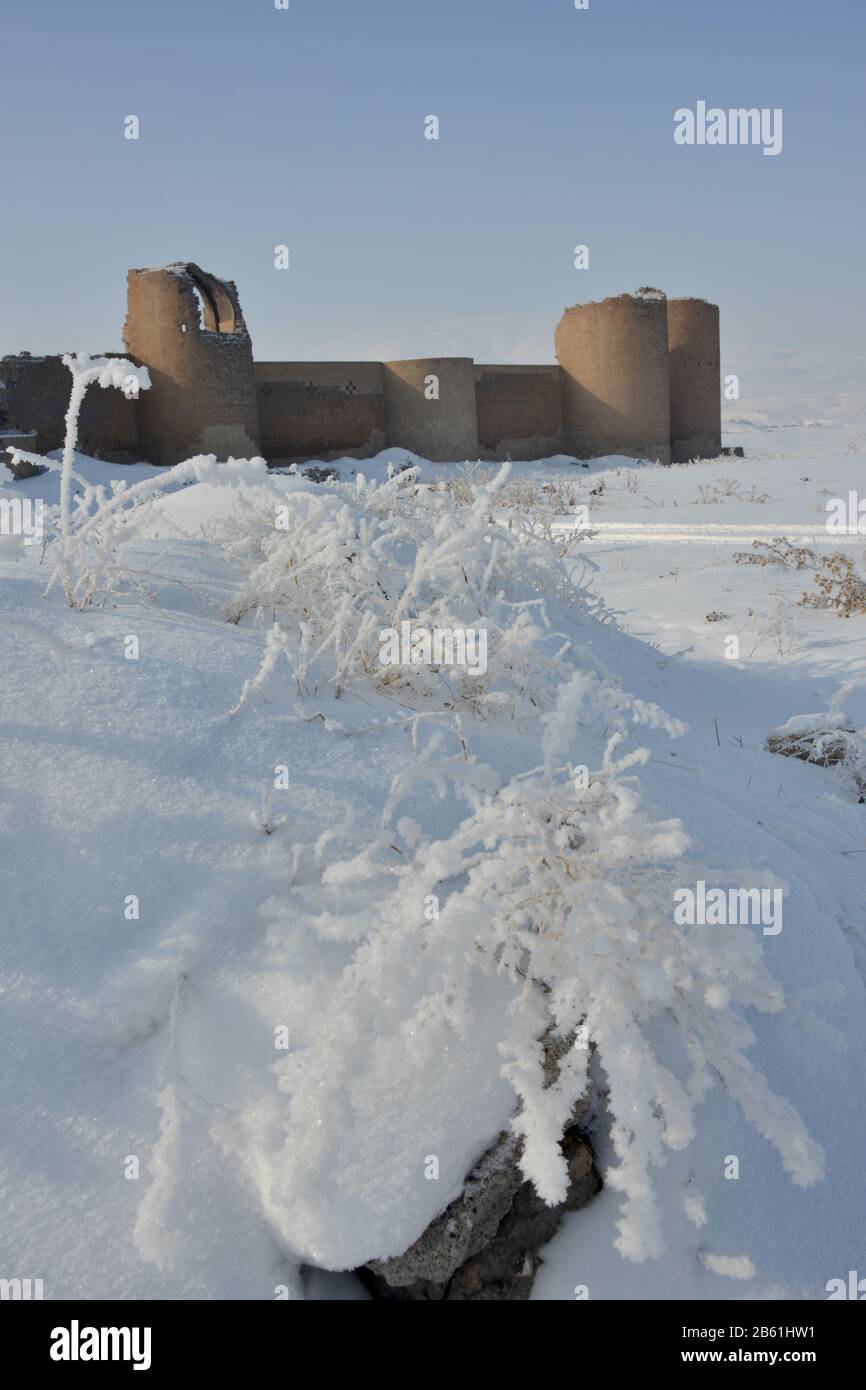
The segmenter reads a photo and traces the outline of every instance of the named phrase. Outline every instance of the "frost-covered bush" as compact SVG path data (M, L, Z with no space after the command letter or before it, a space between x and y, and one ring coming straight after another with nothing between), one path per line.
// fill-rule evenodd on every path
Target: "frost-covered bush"
M467 463L457 469L445 483L455 500L462 503L472 502L481 490L497 479L495 498L497 514L520 511L523 518L529 517L535 526L546 533L555 519L571 512L581 504L580 482L564 478L552 478L544 482L512 474L504 481L498 478L499 468Z
M769 541L754 540L750 551L734 553L734 562L761 566L778 565L784 568L799 570L814 564L816 560L816 553L813 548L792 544L785 536L778 536Z
M831 610L841 617L848 618L855 615L866 613L866 581L857 571L851 558L838 551L822 558L820 564L816 566L814 575L815 593L804 593L800 601L801 606Z
M79 415L87 390L94 385L122 390L127 399L134 399L151 385L148 370L122 358L92 358L82 353L62 358L72 377L70 401L65 418L65 435L61 461L11 448L12 462L25 461L60 473L60 505L49 513L48 559L52 564L48 588L59 581L69 606L81 609L105 602L121 591L133 592L139 597L150 597L149 577L122 563L119 550L140 535L143 523L149 518L149 505L170 488L193 481L230 485L265 476L266 466L262 459L233 461L217 467L215 455L194 457L132 486L116 478L109 487L89 483L74 470ZM72 483L79 485L73 500Z
M682 860L688 841L679 821L658 821L647 811L631 771L649 757L641 748L622 751L636 722L677 729L654 707L630 700L587 654L583 668L562 681L553 708L542 717L542 765L502 784L493 769L446 750L443 734L396 775L380 841L359 854L337 858L269 905L272 922L305 922L325 939L359 942L322 1027L322 1046L315 1057L281 1064L295 1123L302 1130L322 1123L323 1093L338 1095L352 1073L358 1048L374 1059L389 1038L447 1026L461 1036L472 1034L478 975L509 980L512 987L510 1012L500 1020L502 1065L515 1093L514 1131L522 1138L522 1167L546 1202L557 1203L566 1195L567 1172L558 1140L587 1084L591 1042L607 1083L616 1163L605 1180L624 1194L617 1245L635 1261L659 1255L665 1242L651 1175L669 1150L685 1149L695 1135L698 1104L718 1081L777 1150L794 1183L808 1186L821 1175L822 1157L793 1108L775 1094L747 1055L755 1037L741 1010L780 1011L784 998L762 963L759 941L747 931L696 931L673 924L673 887L690 876ZM424 781L467 805L468 815L449 836L428 839L398 810L403 797ZM570 762L590 731L607 730L600 766L583 783ZM571 1039L553 1086L545 1085L544 1038ZM686 1066L676 1075L657 1049L658 1029L673 1027ZM438 914L425 921L420 904L436 901ZM395 868L386 848L399 850L402 867Z
M805 591L799 601L799 606L834 611L838 616L846 618L866 612L866 581L858 572L849 556L837 551L819 558L814 548L794 545L784 537L776 537L770 542L754 541L751 551L734 553L735 562L766 566L774 563L786 568L799 570L806 568L813 570L814 592Z
M790 757L822 767L833 767L838 769L848 787L855 792L861 803L866 797L866 732L857 729L844 711L834 709L820 713L793 717L783 725L771 731L767 737L767 748L771 753Z
M794 1183L808 1184L820 1177L822 1158L792 1107L774 1094L747 1054L754 1039L743 1010L780 1011L783 994L764 968L758 939L747 930L693 930L673 922L674 889L689 878L686 829L647 810L634 772L649 756L635 739L641 725L679 732L657 707L626 694L614 671L625 640L603 625L599 607L576 583L531 516L501 505L509 468L460 490L422 485L411 468L384 483L268 477L264 462L193 459L131 488L83 487L71 506L76 411L90 382L123 386L126 364L75 359L57 538L49 549L70 605L90 604L131 582L117 555L166 486L192 480L236 488L231 516L215 534L243 574L229 620L264 629L264 657L235 708L282 670L299 696L383 695L405 705L415 737L395 774L379 825L357 824L292 850L284 892L261 906L274 936L302 933L350 953L323 1007L314 1044L274 1064L283 1103L239 1122L242 1157L274 1227L327 1263L383 1255L395 1198L387 1183L375 1184L400 1136L381 1120L382 1101L411 1076L425 1075L424 1121L444 1124L459 1099L447 1058L450 1036L492 1038L514 1097L513 1129L520 1137L523 1169L547 1202L564 1198L567 1172L558 1142L589 1077L590 1048L606 1082L616 1163L605 1179L624 1194L618 1247L633 1260L658 1255L664 1245L652 1171L694 1137L699 1103L718 1081L777 1150ZM487 670L475 676L443 664L383 665L382 634L407 622L411 629L483 629L488 636ZM531 730L538 764L511 776L476 758L462 711L491 727ZM408 814L421 787L446 807L435 832ZM360 1200L372 1202L378 1225L353 1237L340 1223ZM544 1041L554 1037L564 1044L557 1080L546 1086ZM179 1102L164 1102L166 1145L178 1129ZM335 1149L343 1165L340 1199L329 1208ZM346 1153L347 1106L361 1155ZM326 717L321 737L342 738L347 731ZM411 1097L404 1096L392 1113L404 1120ZM260 826L270 836L271 816L263 805ZM298 1210L315 1230L298 1232ZM416 1069L400 1069L408 1051Z
M497 490L508 478L473 479L471 491L423 487L407 471L383 485L288 483L281 494L284 512L275 528L270 494L246 494L228 544L249 572L232 617L270 626L264 665L270 678L284 655L301 694L371 687L419 711L453 712L466 703L476 717L531 716L541 729L540 766L508 781L471 754L472 736L445 724L396 771L381 828L342 854L305 867L296 848L287 898L268 904L273 927L304 924L322 940L356 944L314 1057L277 1066L292 1102L286 1154L296 1142L290 1135L339 1125L340 1096L353 1088L359 1052L380 1072L396 1038L450 1028L463 1037L473 1030L479 975L510 982L511 1012L500 1020L502 1065L515 1093L514 1129L521 1138L523 1170L550 1204L565 1197L566 1169L558 1141L587 1082L590 1042L607 1083L616 1165L605 1178L625 1194L618 1247L634 1260L659 1254L664 1244L651 1173L669 1150L686 1148L695 1134L698 1104L719 1079L744 1113L777 1148L794 1182L807 1185L821 1176L822 1157L793 1108L774 1094L747 1054L755 1038L742 1010L780 1011L783 994L764 968L759 942L747 931L695 931L672 921L673 889L693 876L683 861L688 839L679 821L655 821L645 806L633 772L649 755L634 743L641 723L679 731L656 707L626 695L591 643L603 630L588 598L568 580L555 552L528 519L509 528L498 517ZM492 654L487 679L473 694L437 670L384 671L375 662L379 631L407 617L427 625L487 624ZM432 839L400 808L424 787L466 816L451 832ZM544 1039L571 1039L554 1085L545 1085ZM656 1034L672 1026L686 1067L679 1075L658 1055ZM596 772L575 778L592 748L598 752ZM431 900L439 907L429 920L420 909Z
M136 399L141 389L150 389L148 370L122 358L90 358L86 353L62 357L72 376L70 400L65 419L65 439L60 463L43 456L14 449L9 450L13 465L21 461L60 472L60 507L55 518L56 540L50 555L55 562L52 579L61 582L69 607L83 607L91 600L97 583L89 572L85 558L86 545L82 545L82 512L91 512L95 492L75 472L73 467L78 434L79 413L88 389L95 384L105 389L120 389L128 399ZM109 551L96 543L94 561L100 574L105 570ZM83 492L77 499L74 514L70 503L73 480L81 485Z
M278 625L266 658L272 664L277 645L284 653L300 693L329 688L338 696L354 682L400 698L415 708L466 709L477 715L513 717L545 708L561 678L572 640L557 630L549 614L547 599L567 600L586 614L592 604L572 584L554 548L538 534L530 519L518 515L505 527L494 516L511 470L505 464L494 477L478 484L464 503L447 484L420 485L414 469L401 471L383 484L363 479L320 486L298 476L247 491L239 499L239 511L221 533L228 556L244 565L248 577L226 613L230 621ZM384 633L400 633L406 623L411 634L440 631L484 633L487 648L486 671L474 674L448 661L387 662Z

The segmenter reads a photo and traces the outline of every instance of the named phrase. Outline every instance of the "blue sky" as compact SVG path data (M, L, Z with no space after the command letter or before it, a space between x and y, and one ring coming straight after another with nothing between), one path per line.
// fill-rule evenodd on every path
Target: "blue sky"
M722 308L724 368L764 381L776 370L796 393L844 385L863 360L863 64L866 21L862 0L596 0L582 13L571 0L294 0L286 13L267 0L0 0L4 61L3 216L0 225L0 351L112 350L121 344L126 268L189 258L238 283L257 358L338 358L465 353L480 360L553 361L553 328L564 306L646 284L714 299ZM782 107L785 148L777 159L751 147L679 147L673 142L674 110L702 100L717 106ZM274 270L274 246L290 245L291 270ZM439 142L424 140L424 118L433 113L441 122ZM573 269L576 243L590 246L590 271ZM123 122L130 113L140 118L141 139L124 140Z

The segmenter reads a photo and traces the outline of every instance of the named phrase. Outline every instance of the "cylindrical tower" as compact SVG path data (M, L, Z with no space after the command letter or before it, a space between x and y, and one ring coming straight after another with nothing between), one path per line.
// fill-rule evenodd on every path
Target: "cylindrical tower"
M668 301L667 308L670 367L670 401L672 462L685 462L694 458L711 458L719 455L721 448L720 342L718 307L701 299L686 298Z
M198 454L215 454L219 458L256 456L260 449L257 399L251 345L234 284L209 275L190 262L155 269L131 270L128 275L128 310L123 337L128 353L148 367L152 385L138 400L139 446L145 457L155 464L172 464Z
M478 458L478 439L474 361L470 358L428 358L384 363L386 438L389 446L403 447L433 461L461 461Z
M601 301L578 305L566 310L558 325L555 340L557 358L563 370L563 416L565 449L583 459L612 453L670 463L670 420L666 297L661 291L645 289Z

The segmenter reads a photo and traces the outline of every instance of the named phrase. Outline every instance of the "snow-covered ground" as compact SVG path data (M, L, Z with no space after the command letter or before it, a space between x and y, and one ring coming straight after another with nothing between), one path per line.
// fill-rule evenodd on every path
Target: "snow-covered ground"
M504 783L540 765L542 706L534 717L414 720L418 702L350 679L343 694L295 683L282 659L252 689L268 641L263 627L224 620L250 574L227 544L245 489L202 480L167 493L125 550L155 599L119 594L99 608L68 609L58 588L43 598L48 564L40 546L0 537L2 928L0 1036L0 1276L44 1279L46 1297L183 1298L364 1297L349 1270L370 1257L399 1252L459 1192L463 1175L516 1108L501 1047L518 1049L515 984L503 975L473 975L453 1021L404 992L414 938L400 939L400 916L421 921L429 885L404 873L407 848L443 844L466 814L437 760L480 785L491 768ZM659 1197L661 1253L637 1262L614 1247L623 1198L610 1182L593 1204L566 1218L535 1282L535 1299L571 1299L582 1285L592 1298L825 1298L826 1281L863 1267L866 1228L861 1171L866 1144L865 809L837 773L764 752L766 733L794 716L843 707L859 729L866 724L866 618L797 607L807 572L737 563L733 555L772 535L849 554L862 569L866 544L826 535L826 505L866 477L866 424L838 417L805 425L735 427L748 456L666 469L622 459L516 465L512 476L547 498L589 507L589 530L567 542L570 572L604 603L559 617L590 663L685 727L676 738L656 720L638 731L650 759L630 769L654 823L683 822L690 882L781 886L783 929L695 927L695 932L751 933L786 1000L780 1011L738 1008L756 1036L750 1054L776 1094L790 1102L825 1155L823 1179L797 1186L774 1148L717 1082L696 1108L696 1137L652 1170ZM342 478L386 479L389 465L417 462L421 482L467 473L391 450L374 461L335 465ZM575 761L599 767L607 730L577 706ZM76 460L89 482L141 481L159 470ZM661 1012L648 1029L671 1071L681 1072L680 1042ZM0 488L0 497L59 499L56 473ZM591 1129L602 1172L615 1166L608 1117L597 1103ZM370 927L378 900L393 914L393 937ZM317 508L285 478L290 506ZM424 1178L428 1155L439 1158L439 1180ZM382 819L401 777L396 815ZM658 862L679 858L672 841ZM571 513L555 506L560 531Z

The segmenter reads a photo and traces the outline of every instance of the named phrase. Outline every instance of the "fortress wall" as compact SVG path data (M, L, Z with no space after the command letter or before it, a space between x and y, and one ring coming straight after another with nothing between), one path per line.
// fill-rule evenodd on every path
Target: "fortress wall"
M44 357L14 356L0 359L0 380L5 384L7 407L11 423L23 430L36 432L35 450L44 453L61 448L65 432L65 417L69 403L72 377L60 354ZM135 403L126 399L121 391L93 386L87 391L79 418L78 448L82 453L116 462L136 461L139 457ZM121 354L98 354L114 357Z
M192 455L214 453L218 458L255 456L260 452L258 414L251 345L234 284L209 275L190 262L162 268L131 270L128 275L128 312L124 332L126 351L149 368L152 387L140 395L137 410L141 454L155 464L172 464Z
M719 455L721 448L720 332L718 306L699 299L668 300L667 309L669 356L671 436L671 456L673 462L685 462L694 458L713 458Z
M667 299L659 291L648 294L624 295L567 309L556 329L556 356L563 369L563 416L565 449L581 459L612 453L670 462L670 416L667 317Z
M128 272L127 354L150 370L152 389L130 403L118 391L89 390L82 411L79 444L83 452L118 461L140 458L167 465L200 452L239 457L264 452L270 462L341 456L368 457L387 446L406 448L433 460L539 458L563 451L581 458L617 453L669 462L718 455L721 445L719 308L700 299L667 300L660 291L645 290L567 309L555 331L558 366L491 365L455 357L378 362L253 362L251 344L233 282L218 280L190 262ZM36 447L44 453L61 445L71 379L59 356L35 358L20 354L0 360L7 426L36 433Z
M374 455L385 447L385 405L383 364L371 362L256 362L254 366L263 456L270 462L304 459L326 459L342 456L361 458Z
M476 406L479 451L481 456L496 459L510 457L525 460L548 457L562 451L562 372L559 366L479 365L475 367Z
M471 358L430 358L388 362L384 364L387 445L405 448L433 461L460 461L479 458L478 432L476 410L475 365ZM429 381L434 376L438 385L438 399L428 399Z

